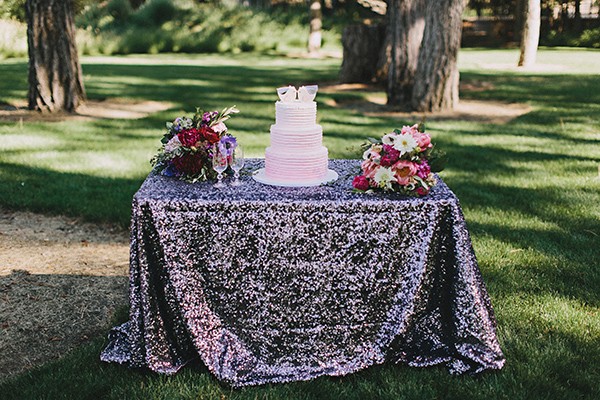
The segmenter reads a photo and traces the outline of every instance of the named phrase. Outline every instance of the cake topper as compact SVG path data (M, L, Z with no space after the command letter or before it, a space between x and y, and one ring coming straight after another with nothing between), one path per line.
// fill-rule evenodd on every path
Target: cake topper
M313 101L317 93L318 89L318 85L311 85L307 86L302 86L298 89L292 86L285 87L281 87L277 89L277 93L279 97L282 102L291 102L297 100L301 102L309 102Z
M277 89L277 92L279 97L282 102L290 102L296 99L297 93L297 92L296 88L292 86L287 86L289 87L281 87Z

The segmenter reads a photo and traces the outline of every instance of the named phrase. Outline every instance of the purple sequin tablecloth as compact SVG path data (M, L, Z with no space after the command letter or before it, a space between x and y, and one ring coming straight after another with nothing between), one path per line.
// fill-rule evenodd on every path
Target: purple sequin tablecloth
M189 184L151 173L133 199L130 270L130 321L113 329L100 359L169 374L178 371L186 362L199 357L217 378L235 387L267 383L310 379L322 375L343 375L385 362L418 366L445 365L451 373L472 373L501 368L505 361L497 339L493 310L478 267L458 199L441 180L428 196L421 199L379 194L369 195L351 193L351 179L359 170L358 160L331 160L329 166L341 175L335 183L311 188L283 188L263 185L244 175L243 186L215 190L210 183ZM264 160L248 160L250 171L260 168Z

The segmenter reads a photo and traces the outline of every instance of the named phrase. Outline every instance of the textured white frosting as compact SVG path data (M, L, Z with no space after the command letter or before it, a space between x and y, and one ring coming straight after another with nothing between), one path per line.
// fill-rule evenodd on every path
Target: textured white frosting
M282 102L280 101L276 102L276 115L275 124L279 126L284 126L285 128L300 127L305 127L316 124L316 116L317 106L316 102L301 102L297 100L289 102Z
M302 102L297 100L288 102L276 101L276 113L275 124L271 126L270 133L271 142L265 153L265 173L267 177L275 180L293 182L313 181L324 177L328 171L328 150L322 144L323 131L320 125L316 124L316 115L317 107L316 102Z

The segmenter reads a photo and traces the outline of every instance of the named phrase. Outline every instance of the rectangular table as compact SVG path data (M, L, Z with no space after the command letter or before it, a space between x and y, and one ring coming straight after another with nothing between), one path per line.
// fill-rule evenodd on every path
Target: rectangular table
M109 345L103 351L100 359L171 374L198 356L217 378L235 387L307 379L323 375L344 375L382 362L403 363L413 366L445 365L451 373L474 373L502 367L505 360L497 340L494 313L478 267L458 199L442 181L425 198L409 198L394 194L352 194L351 178L359 172L359 160L331 160L329 166L341 175L335 183L311 188L286 188L261 185L246 174L242 186L216 190L211 183L189 184L151 173L134 197L131 228L130 321L111 330ZM262 167L263 160L248 160L250 170Z

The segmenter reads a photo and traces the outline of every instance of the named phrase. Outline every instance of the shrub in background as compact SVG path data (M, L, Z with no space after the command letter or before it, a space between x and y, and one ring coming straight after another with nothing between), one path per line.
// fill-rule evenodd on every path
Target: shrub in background
M133 11L129 0L110 0L105 7L108 14L113 17L113 20L118 23L124 23L128 21ZM91 6L95 6L95 10L99 10L98 3L95 3Z
M135 13L133 17L133 22L140 26L159 26L168 21L172 20L178 14L178 9L173 1L169 0L146 0ZM127 0L122 0L128 2Z
M578 46L585 47L600 48L600 27L595 29L589 29L584 31L580 37L580 38L576 39L574 44Z
M137 8L132 7L130 0L111 0L100 2L88 0L75 0L82 10L76 16L78 48L85 55L178 52L195 53L277 52L305 51L308 35L308 13L305 5L259 9L243 6L236 2L221 2L199 3L195 0L147 0ZM2 41L0 45L0 57L19 57L27 55L25 26L15 21L3 25ZM331 50L339 50L341 33L344 23L335 18L324 19L323 44ZM16 4L24 0L10 0L10 4Z
M28 52L27 43L27 30L26 25L15 20L6 20L0 19L0 59L16 57L26 57Z

